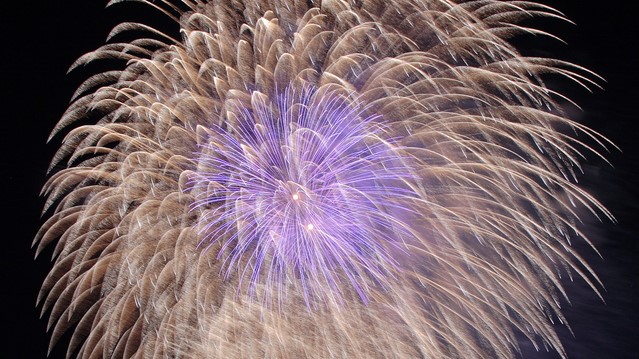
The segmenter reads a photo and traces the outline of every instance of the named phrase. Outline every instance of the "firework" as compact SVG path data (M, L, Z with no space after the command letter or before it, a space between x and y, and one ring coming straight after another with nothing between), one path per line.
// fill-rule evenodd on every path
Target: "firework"
M55 241L55 265L43 284L40 299L53 327L52 346L66 330L73 330L68 352L79 357L297 358L516 357L519 335L566 356L550 321L563 320L559 304L566 299L559 276L575 272L597 290L597 278L570 246L571 238L581 237L578 213L611 216L596 200L574 184L582 151L595 152L588 143L604 147L606 139L565 117L556 101L564 97L543 85L543 75L558 75L584 86L595 85L589 71L559 60L521 56L507 40L520 34L547 34L519 23L535 16L564 19L555 9L533 2L484 0L480 1L175 1L146 2L180 24L182 41L139 23L123 23L112 30L112 39L128 31L143 36L127 43L110 43L80 58L74 66L106 58L127 60L126 68L94 75L83 84L53 133L68 132L51 168L67 167L52 174L45 187L49 217L36 237L38 251ZM94 125L75 125L94 118Z

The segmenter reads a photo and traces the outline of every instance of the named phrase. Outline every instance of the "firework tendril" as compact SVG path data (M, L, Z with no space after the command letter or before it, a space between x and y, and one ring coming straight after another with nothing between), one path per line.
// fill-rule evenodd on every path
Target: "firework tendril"
M544 84L545 76L560 77L584 87L596 86L597 76L583 68L557 59L524 57L508 41L519 35L553 36L522 23L536 16L566 20L552 7L526 1L372 0L142 1L180 24L181 40L143 24L126 22L114 27L107 45L81 57L72 68L103 59L125 60L123 67L87 78L51 135L66 134L51 164L52 173L44 189L48 218L36 236L37 252L55 242L53 268L44 282L39 300L49 316L53 346L66 331L72 331L67 353L78 358L115 357L160 358L515 358L523 339L566 355L551 321L565 321L559 307L567 299L560 276L576 274L597 291L599 279L569 244L573 237L588 241L579 224L582 216L612 217L599 202L574 183L585 153L597 154L612 145L600 135L566 117L560 104L568 99Z

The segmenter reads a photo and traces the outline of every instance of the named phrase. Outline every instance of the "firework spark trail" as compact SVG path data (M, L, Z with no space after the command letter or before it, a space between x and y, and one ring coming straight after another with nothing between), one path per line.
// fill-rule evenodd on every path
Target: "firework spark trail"
M592 86L594 75L583 68L554 59L522 57L507 41L518 34L552 35L520 25L528 17L564 17L551 7L522 1L250 1L145 1L179 23L183 39L178 40L142 24L124 23L112 30L112 40L127 32L149 35L129 42L108 44L80 58L73 67L109 57L128 61L125 68L92 76L77 90L74 101L52 133L68 132L51 168L66 161L67 168L52 174L44 189L50 215L37 236L38 251L55 241L55 265L43 285L40 298L49 314L53 345L66 330L73 330L68 353L82 357L297 358L516 357L518 334L566 355L549 321L554 317L563 321L559 305L566 297L559 277L574 271L596 290L597 278L569 245L570 237L582 237L577 213L584 209L611 217L597 201L573 183L583 151L595 152L589 142L605 148L606 139L563 116L555 101L564 97L543 85L543 75L560 75L583 86ZM96 123L66 130L79 120L97 118Z

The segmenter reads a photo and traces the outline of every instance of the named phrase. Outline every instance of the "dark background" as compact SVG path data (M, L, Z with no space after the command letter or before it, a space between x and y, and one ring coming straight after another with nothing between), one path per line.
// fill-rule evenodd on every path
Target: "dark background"
M575 245L598 273L606 288L602 292L605 304L581 281L566 284L573 304L562 306L575 335L558 325L558 330L570 358L639 358L639 137L637 133L639 117L639 27L633 1L601 1L567 0L545 2L563 11L576 25L546 21L537 23L566 41L568 45L546 39L528 38L517 40L522 52L532 55L556 57L583 65L605 78L601 83L603 90L593 88L593 93L570 86L559 90L570 95L584 110L567 108L572 117L598 131L616 143L622 151L612 150L607 156L612 166L594 158L585 167L580 183L604 203L616 217L619 223L597 222L585 224L603 258L581 243ZM78 57L102 44L111 28L121 21L158 18L155 14L132 3L105 10L102 0L68 0L64 1L24 1L17 5L6 1L0 5L2 33L2 86L1 167L3 224L1 273L3 281L2 299L3 303L2 340L6 341L0 348L0 358L45 358L49 337L46 333L46 319L40 319L35 303L39 287L50 266L50 250L36 260L30 247L32 239L42 222L39 215L44 200L37 195L45 180L48 163L60 140L56 138L47 146L46 141L48 134L65 109L72 94L82 80L100 68L85 69L67 75L66 70ZM557 358L556 354L535 351L529 346L524 346L525 358ZM51 358L63 358L65 344L54 348Z

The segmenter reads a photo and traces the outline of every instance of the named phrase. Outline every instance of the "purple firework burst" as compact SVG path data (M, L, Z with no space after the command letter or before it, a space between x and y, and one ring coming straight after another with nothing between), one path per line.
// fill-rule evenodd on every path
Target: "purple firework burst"
M288 88L271 101L254 92L250 108L238 107L235 120L211 129L214 133L199 154L199 166L192 183L197 199L192 208L205 211L201 218L202 245L209 246L220 243L226 279L238 270L241 280L250 279L249 289L253 295L254 283L262 281L269 287L278 288L293 276L300 280L308 304L308 296L339 301L341 282L349 282L362 300L366 301L370 285L384 285L397 267L393 253L401 251L400 243L411 236L401 216L410 210L410 203L419 201L407 157L389 135L377 116L367 114L367 110L353 97L325 89L306 88L300 91Z

